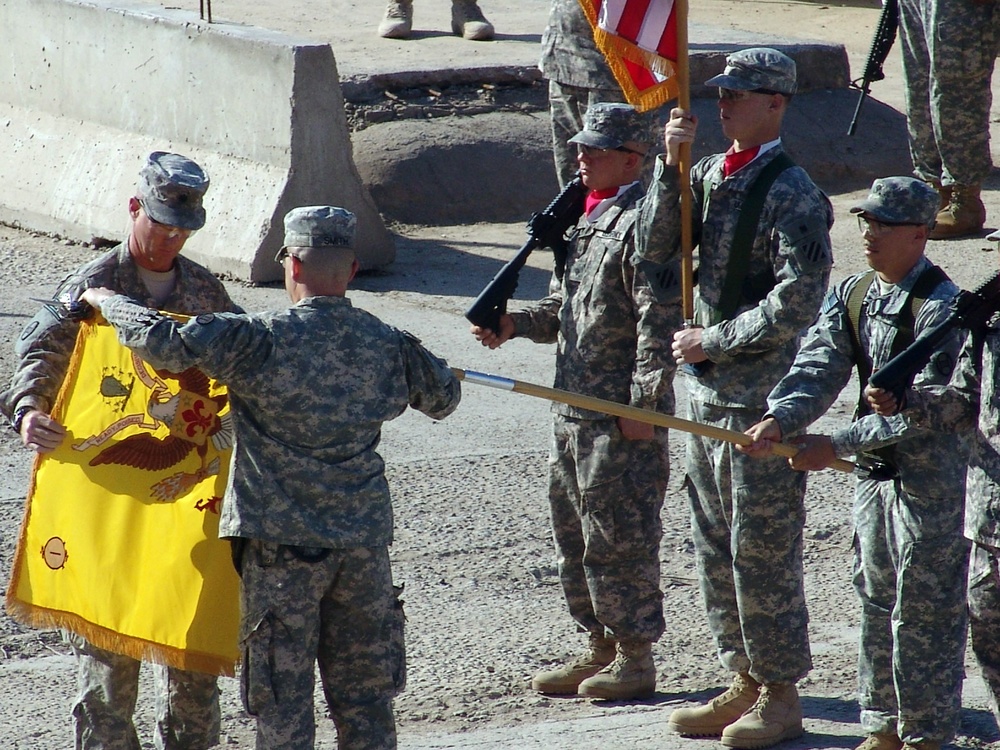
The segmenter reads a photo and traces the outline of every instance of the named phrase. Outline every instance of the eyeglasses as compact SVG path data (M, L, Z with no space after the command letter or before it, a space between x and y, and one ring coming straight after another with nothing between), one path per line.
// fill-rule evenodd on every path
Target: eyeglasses
M611 148L601 148L590 146L583 144L576 144L578 153L590 157L597 156L613 151L632 153L642 156L646 156L642 152L622 146Z
M281 264L286 258L290 257L294 258L300 262L304 262L301 257L290 252L288 247L282 247L276 254L274 259L277 263Z
M743 101L749 99L751 94L757 94L769 96L779 94L785 96L780 92L768 89L739 90L724 88L719 88L719 100L734 101Z
M859 229L863 235L866 233L873 237L881 237L890 233L893 229L903 226L921 226L921 224L905 222L896 223L884 222L858 214L857 217Z

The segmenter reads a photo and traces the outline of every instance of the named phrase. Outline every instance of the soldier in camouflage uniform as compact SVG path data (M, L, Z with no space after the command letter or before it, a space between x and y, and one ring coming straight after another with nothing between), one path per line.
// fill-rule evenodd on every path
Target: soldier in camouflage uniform
M789 464L802 471L824 469L836 458L857 454L859 463L867 464L877 455L883 473L858 479L854 512L855 536L855 584L862 606L858 696L862 727L869 735L857 750L937 750L954 735L960 710L966 630L965 584L969 546L962 533L967 447L959 437L908 425L902 418L874 415L863 400L853 423L828 436L804 435L790 440L802 448ZM766 418L747 432L758 441L748 452L767 455L771 442L800 432L829 409L857 366L865 385L868 373L884 365L910 341L947 318L957 287L923 255L940 197L930 185L908 176L875 180L868 198L850 210L859 215L867 260L873 271L848 277L829 293L817 321L805 338L791 369L770 394ZM928 365L916 375L915 386L946 383L962 342L957 329L939 343Z
M973 544L970 562L967 593L972 646L990 694L995 717L1000 725L1000 521L1000 373L1000 317L994 315L985 329L967 335L950 381L946 385L917 383L905 395L903 410L898 413L908 427L954 432L973 436L965 492L965 535ZM875 412L887 415L897 414L897 399L891 394L869 387L866 393ZM1000 233L994 233L989 239L1000 239Z
M578 168L576 147L569 140L584 128L584 115L588 107L595 102L624 102L624 96L603 55L596 47L591 27L578 0L552 0L548 23L542 35L542 52L538 68L549 82L549 98L554 158L557 177L561 187L572 179Z
M397 746L391 701L404 683L403 612L393 587L387 546L392 542L392 508L382 459L377 452L382 424L412 406L434 418L444 418L458 406L461 386L450 369L409 335L352 306L345 289L359 267L353 250L355 216L342 208L321 206L292 209L285 218L285 246L275 259L284 264L285 285L294 306L284 311L253 315L203 314L184 325L107 290L89 290L85 297L117 328L121 341L156 366L176 371L195 366L228 385L236 437L230 479L224 499L219 534L234 540L234 559L241 574L242 695L246 711L257 719L257 750L312 750L314 741L314 665L318 662L324 692L342 750L391 750Z
M826 291L832 261L829 232L833 219L831 204L803 170L787 161L780 140L781 122L796 85L795 62L775 49L752 48L729 55L724 73L706 82L720 88L719 110L723 132L734 141L729 153L704 157L691 169L693 236L700 252L694 326L675 333L672 350L678 364L699 365L682 369L691 420L743 432L761 417L768 393L792 364L800 333L813 321ZM670 728L687 736L721 736L728 747L763 747L802 734L801 713L795 682L811 669L802 569L805 477L776 460L754 461L718 439L688 435L687 478L697 563L710 625L723 666L735 674L731 689L705 706L679 708L670 717ZM639 253L648 264L675 264L680 253L679 145L694 142L697 117L675 108L665 129L667 154L659 158L640 220ZM759 197L760 215L749 214L747 229L737 232L742 207ZM774 183L754 189L768 172Z
M571 616L589 636L588 651L568 664L536 674L531 686L545 694L573 694L619 700L652 696L656 677L650 648L664 630L658 546L662 535L660 513L669 477L668 437L665 429L555 403L554 433L549 463L549 502L561 582ZM584 129L574 136L583 183L590 188L586 212L577 225L562 278L553 277L549 295L527 309L501 316L497 331L472 327L477 339L494 349L516 335L540 343L558 343L555 384L559 388L664 413L673 413L673 368L668 335L680 325L677 286L651 285L645 274L635 266L635 222L644 192L639 181L649 124L628 104L596 103L587 110Z
M994 63L1000 47L1000 13L995 0L899 0L899 31L906 88L907 119L911 154L915 175L935 185L941 193L941 207L930 239L959 237L979 233L985 223L985 208L980 197L981 184L992 168L990 148L989 119L992 98L991 81Z
M132 226L127 240L70 274L55 291L58 304L46 305L25 328L15 347L20 361L9 388L0 395L0 408L28 447L40 453L53 451L67 435L63 426L48 416L65 376L79 325L70 312L87 287L100 286L119 290L159 308L181 313L237 309L222 285L208 270L179 255L189 235L206 223L202 199L210 181L198 165L183 156L154 151L141 170L137 194L128 200ZM78 661L78 692L72 711L75 722L75 749L80 750L136 750L140 747L132 717L136 703L140 661L101 649L75 634L66 634ZM154 669L157 725L154 743L159 750L202 750L219 743L220 717L216 676L156 665Z

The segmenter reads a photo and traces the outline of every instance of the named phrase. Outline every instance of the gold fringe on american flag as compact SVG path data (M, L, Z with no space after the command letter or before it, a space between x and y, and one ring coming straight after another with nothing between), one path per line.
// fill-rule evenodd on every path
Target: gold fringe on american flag
M219 513L229 469L232 435L226 389L194 369L181 373L158 372L120 345L111 326L90 321L82 324L63 387L52 413L69 431L58 450L36 457L6 601L8 614L34 627L62 627L77 633L103 649L191 670L232 676L236 667L239 615L238 580L232 564L228 542L218 539Z

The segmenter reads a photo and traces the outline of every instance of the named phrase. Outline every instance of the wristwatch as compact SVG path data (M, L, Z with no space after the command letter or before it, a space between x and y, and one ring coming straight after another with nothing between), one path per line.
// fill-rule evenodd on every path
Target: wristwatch
M25 416L30 412L35 410L35 407L31 406L19 406L14 412L10 421L12 428L20 435L22 422Z

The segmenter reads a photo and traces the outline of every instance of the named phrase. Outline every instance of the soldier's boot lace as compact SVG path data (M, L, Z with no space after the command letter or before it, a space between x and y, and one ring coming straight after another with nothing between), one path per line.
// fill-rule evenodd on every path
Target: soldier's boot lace
M494 38L494 27L486 18L475 0L452 0L452 19L451 24L453 33L467 40L478 41L488 41Z
M882 733L872 733L854 750L902 750L903 744L896 734Z
M553 670L544 670L537 673L532 680L532 689L540 693L555 695L575 695L581 682L595 674L612 662L616 656L615 641L595 634L590 634L587 651L569 662Z
M760 684L747 673L739 673L734 676L732 684L728 690L701 706L676 708L670 716L668 726L674 732L683 736L694 737L713 737L721 735L725 727L739 719L746 711L754 705L758 697Z
M721 740L722 746L744 750L752 750L769 747L783 741L796 738L803 735L802 712L798 694L794 683L770 683L761 685L757 700L741 717L723 730Z
M632 700L649 698L655 693L656 673L653 661L651 643L644 641L618 641L616 657L612 662L594 675L582 681L578 689L578 694L587 697L608 700Z
M986 219L986 209L980 197L980 185L956 185L952 186L950 199L947 206L938 212L935 225L929 235L931 239L950 239L979 234L982 230Z
M412 0L389 0L382 20L378 28L378 35L383 38L402 39L408 38L412 30L413 10Z

